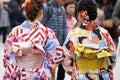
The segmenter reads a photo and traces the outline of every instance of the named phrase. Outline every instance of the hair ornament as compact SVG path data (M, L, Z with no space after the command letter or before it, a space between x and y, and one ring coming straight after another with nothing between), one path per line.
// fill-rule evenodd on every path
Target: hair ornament
M82 18L87 22L89 22L89 16L87 11L85 10L81 10L83 11L79 11L81 12L79 13Z
M27 10L31 5L32 4L31 0L25 0L25 2L22 6L23 11L24 10Z

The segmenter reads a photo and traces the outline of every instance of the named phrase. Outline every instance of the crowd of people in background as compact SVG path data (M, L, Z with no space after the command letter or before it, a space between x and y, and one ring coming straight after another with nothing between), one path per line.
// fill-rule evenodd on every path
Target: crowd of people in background
M24 1L25 0L12 0L9 2L3 2L3 6L4 8L7 12L9 16L8 18L9 22L6 22L11 24L6 26L8 26L7 32L5 31L3 31L7 33L4 33L5 35L10 32L10 31L14 26L18 25L24 21L25 19L25 17L22 12L21 6ZM112 37L112 38L116 40L116 37L118 37L118 34L116 32L117 29L115 28L119 25L116 24L116 21L114 21L113 25L111 24L113 26L108 25L107 22L112 20L108 20L108 19L112 19L112 15L114 8L115 4L117 0L96 0L97 4L98 4L98 8L102 10L104 12L102 16L99 17L102 18L102 21L100 21L99 19L98 24L102 25L101 24L103 25L103 19L106 20L108 21L104 21L105 25L104 25L105 27L110 33ZM48 2L50 0L44 0L44 3ZM62 1L61 5L62 3L64 6L64 1L66 0L62 0ZM79 0L76 0L77 3ZM5 40L2 41L5 42ZM119 32L118 30L117 32ZM113 18L114 20L114 17Z
M2 9L3 7L4 10L4 12L2 12L0 12L1 16L0 20L1 18L0 23L0 29L1 33L3 36L2 35L3 39L2 42L5 43L6 37L6 36L11 30L11 29L20 24L25 20L25 15L24 17L21 7L22 6L18 3L20 2L16 0L12 0L9 2L3 2L3 0L1 0L0 5L1 6L2 6L2 8L1 7L0 9L2 11Z
M67 44L71 43L72 46L72 40L71 37L68 37L73 33L69 34L68 33L79 25L83 23L83 19L79 18L79 14L78 14L81 10L78 11L78 7L80 6L81 7L78 3L79 1L83 1L83 3L86 3L82 0L44 0L43 7L43 18L39 21L46 27L48 27L54 31L56 33L52 33L51 35L55 34L56 38L61 43L58 45L66 47L64 48L66 49L70 46ZM91 19L90 21L92 21L98 25L101 26L107 30L114 41L115 42L117 48L118 38L120 34L120 27L119 12L120 14L119 8L119 4L120 0L93 0L97 6L97 14L98 14L95 19ZM0 34L4 35L3 36L3 42L4 44L6 40L6 36L11 32L13 28L19 25L25 26L26 28L27 21L25 24L23 23L27 18L29 21L28 14L27 17L22 7L24 5L22 5L26 0L11 0L8 2L3 2L3 0L0 0ZM65 69L64 71L65 66L61 65L63 64L61 62L58 66L57 80L63 80L65 76ZM81 43L85 41L85 37L83 36L79 39ZM74 78L76 78L75 72L72 76ZM78 42L74 40L73 40L74 43ZM75 66L74 64L70 64L70 65ZM72 57L71 59L70 57L71 61L73 61ZM52 75L53 77L54 75L54 71ZM97 34L98 34L96 31L94 32ZM68 72L66 72L69 74L72 74ZM111 43L112 41L110 37ZM67 50L65 52L69 53L67 51ZM77 30L75 30L76 32L77 33ZM82 76L81 74L78 75ZM84 27L83 25L82 29ZM75 35L77 35L76 34L72 34ZM68 57L67 60L69 60ZM86 72L85 76L87 74ZM110 60L113 61L115 60ZM110 69L111 71L111 66ZM3 15L4 13L4 17ZM70 39L71 41L69 41ZM78 46L80 46L79 44ZM114 46L113 44L112 46ZM113 59L112 57L111 59ZM67 38L67 41L66 39Z
M98 17L96 21L98 24L104 26L110 33L113 39L116 40L118 36L118 33L117 32L120 32L118 31L116 32L118 24L116 22L117 22L119 21L115 21L115 19L113 18L115 17L112 18L112 14L113 12L113 16L114 16L113 10L114 10L114 7L117 0L96 0L96 1L98 5L98 11L102 10L103 13L100 14L100 17L98 14ZM4 33L5 35L9 33L11 29L17 25L18 25L24 21L25 19L25 17L22 11L21 6L24 1L25 0L12 0L9 2L3 2L3 7L5 10L6 12L7 10L8 16L9 16L7 20L9 20L8 22L4 21L10 25L4 25L7 26L7 31L4 31ZM64 1L66 0L62 0L61 4L64 5ZM50 0L44 0L44 3L46 3ZM108 25L109 21L112 23ZM114 22L112 22L113 21L110 19L113 19L114 19ZM5 41L5 37L3 41L4 43ZM77 3L79 0L76 0ZM73 15L76 17L76 14ZM3 25L1 24L1 26L5 26ZM99 12L97 13L99 14ZM118 20L120 19L116 19ZM118 1L119 3L119 0Z
M5 9L5 5L2 0L0 2L0 32L2 32L2 38L3 36L2 42L4 43L6 39L7 31L7 29L10 25L9 14L7 10Z

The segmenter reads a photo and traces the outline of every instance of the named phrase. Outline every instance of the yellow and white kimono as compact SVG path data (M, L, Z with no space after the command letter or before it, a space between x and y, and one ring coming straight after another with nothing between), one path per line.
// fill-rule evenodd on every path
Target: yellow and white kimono
M111 65L114 61L114 48L115 46L113 41L108 31L101 27L96 25L96 28L92 30L89 30L87 29L85 24L81 24L80 26L76 28L69 32L67 37L63 46L65 52L66 58L64 59L63 66L68 74L70 74L72 78L72 80L113 80L112 66Z

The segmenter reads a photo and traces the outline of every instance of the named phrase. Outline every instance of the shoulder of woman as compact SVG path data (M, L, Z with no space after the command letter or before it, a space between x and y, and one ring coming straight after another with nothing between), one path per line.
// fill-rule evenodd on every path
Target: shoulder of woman
M104 27L98 26L99 30L104 33L108 33L108 32Z
M19 26L17 26L13 28L11 32L13 34L11 35L16 35L17 34L20 29L21 31L21 27Z
M46 35L52 38L56 38L55 33L53 30L47 27L46 26L45 34L48 34Z
M75 33L76 35L79 31L81 29L77 26L68 32L68 36L75 36Z

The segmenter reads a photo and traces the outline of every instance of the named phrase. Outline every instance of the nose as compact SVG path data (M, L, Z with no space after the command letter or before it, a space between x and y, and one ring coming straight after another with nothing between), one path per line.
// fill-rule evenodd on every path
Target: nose
M72 7L71 10L74 11L75 9L76 8Z

